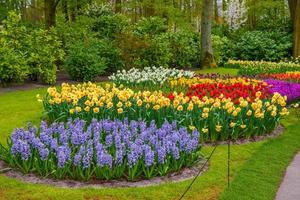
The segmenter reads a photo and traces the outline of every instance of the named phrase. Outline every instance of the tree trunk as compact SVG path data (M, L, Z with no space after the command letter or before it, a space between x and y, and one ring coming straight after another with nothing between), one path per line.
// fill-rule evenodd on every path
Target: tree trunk
M300 56L300 0L289 0L288 2L289 4L290 12L293 25L293 56L296 58Z
M203 0L203 6L201 26L201 67L204 68L211 68L216 67L216 64L214 59L212 46L211 31L211 21L213 17L213 1L211 0Z
M300 0L295 1L296 4L295 5L294 20L293 19L294 27L294 33L293 52L293 56L296 58L300 56Z
M45 21L45 27L48 29L53 26L55 26L56 16L56 9L58 2L58 0L57 1L53 0L46 0L44 1L45 5L44 3L45 9L44 7Z

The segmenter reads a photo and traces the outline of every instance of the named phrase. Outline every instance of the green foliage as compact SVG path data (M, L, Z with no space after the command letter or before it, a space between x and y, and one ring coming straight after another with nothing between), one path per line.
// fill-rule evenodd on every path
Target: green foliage
M39 79L41 81L45 83L51 84L55 83L56 79L56 69L57 71L56 63L58 60L62 60L64 56L64 52L61 48L62 45L61 42L53 31L49 31L42 29L35 29L27 36L28 52L28 63L30 67L30 73L31 79L35 80Z
M22 52L16 51L12 48L0 40L0 85L2 85L13 82L20 83L24 81L27 77L29 73L29 68Z
M85 16L78 16L75 23L65 23L65 20L63 16L59 15L57 21L56 27L55 28L55 32L56 30L58 36L62 42L64 46L65 50L71 44L86 37L96 37L96 34L91 30L94 22L95 21L93 18Z
M95 79L95 78L103 73L106 67L105 59L100 55L101 49L101 44L100 46L97 40L88 39L83 41L78 41L71 45L68 50L64 65L67 71L73 80L84 81L90 81Z
M135 25L134 32L139 35L142 36L149 35L147 36L159 35L159 34L167 32L167 27L163 18L157 17L152 17L148 18L144 18L140 19L138 23Z
M0 28L0 84L5 84L13 82L20 83L24 82L27 77L29 73L29 67L26 58L26 52L22 51L23 45L24 40L26 40L26 27L19 24L19 16L12 12L9 15L8 19L4 21L4 28Z
M172 56L170 62L169 61L169 66L179 68L186 68L195 67L199 66L200 58L200 38L198 33L179 31L181 32L169 32L163 35L164 40L168 41L169 43Z
M8 18L4 22L4 28L0 30L1 44L4 58L0 60L0 64L7 69L2 71L2 77L7 77L0 82L22 82L28 78L28 76L34 80L39 80L45 83L51 84L55 82L56 78L56 62L62 59L65 54L61 48L62 44L54 32L38 28L31 29L22 24L18 15L13 12L10 12Z
M126 29L129 25L129 23L128 18L120 14L115 14L117 15L112 15L102 16L96 19L94 24L93 25L92 30L96 32L97 32L98 37L103 38L114 38L116 34L119 34Z
M104 5L92 4L92 5L88 7L85 14L89 17L93 18L94 21L92 25L92 31L96 32L99 38L109 38L113 39L117 35L124 31L129 25L129 19L123 15L119 14L115 14L110 8Z
M116 46L120 49L122 58L124 60L125 66L128 69L133 67L140 68L156 66L167 66L171 58L171 56L168 44L160 38L155 38L151 39L146 37L144 38L139 37L133 34L128 33L126 34L119 35L115 42Z
M105 60L106 70L109 72L114 72L124 67L124 62L122 59L121 55L121 51L119 48L115 47L112 41L107 39L103 39L101 40L97 40L97 45L99 49L99 55Z
M248 31L240 36L235 43L233 47L234 57L235 59L246 60L259 60L274 61L278 61L285 57L290 56L292 45L291 35L284 32Z
M227 62L230 57L232 45L231 41L226 37L224 35L223 37L216 35L212 35L212 41L213 51L215 59L216 62L220 65L222 65Z

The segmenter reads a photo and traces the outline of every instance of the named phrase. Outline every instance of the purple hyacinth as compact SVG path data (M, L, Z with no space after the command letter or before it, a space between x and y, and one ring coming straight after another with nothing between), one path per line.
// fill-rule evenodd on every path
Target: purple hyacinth
M152 166L154 162L154 157L155 155L150 146L146 145L144 145L144 158L145 166L148 167Z
M147 167L164 164L171 159L178 160L181 155L187 156L193 153L199 149L199 133L196 129L191 133L185 128L179 128L176 123L165 121L159 129L152 120L149 125L141 120L136 121L104 120L98 121L94 119L88 126L83 120L75 119L74 121L70 120L65 124L61 123L54 123L48 126L45 122L41 122L40 130L30 124L28 130L22 129L15 129L11 136L11 150L12 156L20 156L23 160L27 160L33 156L38 156L43 161L55 158L57 161L57 168L63 168L67 166L74 167L80 167L84 169L96 166L100 168L104 167L108 167L112 169L117 166L127 165L130 168L139 163ZM39 152L37 154L32 152Z

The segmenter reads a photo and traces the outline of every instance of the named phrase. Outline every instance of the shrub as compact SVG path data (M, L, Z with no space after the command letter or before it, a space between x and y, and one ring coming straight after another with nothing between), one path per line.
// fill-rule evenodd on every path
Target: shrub
M197 33L185 32L168 32L158 37L163 37L159 40L163 40L168 41L169 44L170 52L172 55L169 64L170 67L181 68L186 68L195 67L199 65L200 59L200 45L199 36Z
M64 65L67 71L73 80L82 81L88 81L92 80L103 73L106 68L105 60L100 54L101 50L101 46L97 40L87 40L85 41L79 41L70 46L68 50Z
M4 85L11 82L20 83L27 79L29 72L29 67L24 56L21 51L16 51L16 50L8 46L0 40L0 85Z
M134 34L130 33L126 33L118 36L115 42L115 46L120 50L122 59L124 60L125 67L126 69L133 68L140 68L158 66L162 66L166 67L169 63L172 55L170 52L169 43L162 38L158 37L151 38L149 37L140 37Z
M76 21L72 23L66 23L64 18L60 15L59 16L58 14L57 19L56 27L54 28L59 38L62 42L65 49L67 49L69 45L70 45L83 38L90 37L96 37L96 33L92 32L92 28L94 21L94 19L83 15L79 15L76 19Z
M220 65L224 65L224 63L226 63L231 56L231 52L232 44L230 40L226 37L221 37L217 35L212 35L212 41L213 51L215 59L216 62Z
M249 31L242 34L237 40L233 48L234 54L234 59L247 60L255 60L278 61L286 57L290 56L291 53L292 43L291 35L285 32L277 32Z
M16 129L12 134L8 149L0 146L0 155L13 167L19 168L23 173L36 172L43 177L51 176L58 179L68 178L87 181L92 179L105 180L117 179L122 177L132 181L142 177L147 179L157 176L161 176L171 172L176 172L185 167L194 165L199 159L197 152L200 148L199 139L199 133L195 130L190 134L186 128L178 128L176 122L172 123L165 122L161 128L157 128L154 122L149 125L142 121L127 121L123 122L119 121L104 120L98 121L95 120L85 129L86 123L82 120L76 120L67 123L53 124L48 127L46 123L42 122L39 130L29 124L27 132L23 129Z
M165 25L165 21L163 18L157 17L151 17L147 18L141 18L135 26L134 32L138 35L141 36L151 36L158 35L167 31L167 26Z
M33 29L27 38L28 48L28 63L30 67L30 77L34 80L39 80L45 83L51 84L55 83L56 79L56 70L57 72L56 62L62 60L64 56L64 52L62 49L62 44L54 31L54 30L49 31L41 29Z
M33 29L25 26L20 22L20 17L13 12L10 12L8 18L4 23L4 28L0 30L1 45L7 49L7 58L1 59L1 61L5 61L2 66L6 66L8 70L4 70L3 73L8 73L14 71L14 73L2 75L8 77L14 75L15 79L6 79L7 82L15 81L22 82L29 77L35 80L41 80L42 82L51 84L55 82L56 78L56 62L63 58L64 53L61 48L62 44L61 42L53 31L47 31L38 27ZM16 61L16 59L20 59L20 61ZM19 65L23 65L21 69Z
M112 41L107 39L103 39L101 40L97 40L97 45L99 49L99 55L104 59L106 67L106 71L109 72L115 72L118 70L122 69L124 66L124 62L121 55L121 51L119 48L115 47Z

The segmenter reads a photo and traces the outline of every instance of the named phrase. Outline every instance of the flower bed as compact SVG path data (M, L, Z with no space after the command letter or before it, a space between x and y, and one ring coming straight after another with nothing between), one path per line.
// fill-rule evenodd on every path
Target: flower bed
M287 100L290 102L295 101L300 99L300 84L291 82L277 80L271 79L266 79L265 82L266 82L271 86L269 90L272 93L278 92L279 93L282 95L287 96Z
M179 126L189 127L204 132L201 135L201 141L208 141L225 140L230 136L234 139L241 137L249 137L268 133L273 130L281 116L288 114L286 107L285 98L276 92L272 97L262 96L261 90L255 93L256 98L252 102L243 98L239 99L239 104L235 104L231 99L221 95L215 98L205 96L201 99L196 96L190 97L174 92L172 97L165 96L161 91L157 91L151 92L147 91L141 92L135 92L130 89L122 89L108 85L104 88L103 88L90 83L76 86L63 84L60 92L55 88L48 88L48 94L43 102L45 110L49 117L50 121L65 121L70 118L78 118L86 120L89 122L94 118L98 119L122 119L134 120L143 119L149 124L153 119L159 128L166 120L170 122L176 121Z
M184 77L171 79L169 80L170 86L171 89L179 91L185 91L190 87L197 84L215 84L219 83L232 85L233 84L254 85L252 86L261 85L268 85L261 80L260 80L244 77L230 77L215 75L214 78L206 78L206 76L198 76L191 78L186 78Z
M1 147L0 156L11 166L21 169L23 173L35 172L44 177L50 176L60 179L68 178L88 181L92 179L106 180L122 178L133 180L143 177L148 179L154 176L162 176L170 172L177 171L184 167L191 166L200 159L197 152L200 148L199 141L199 133L194 129L190 134L186 128L178 128L176 122L170 123L166 122L158 129L153 121L148 127L144 121L118 121L104 120L98 121L94 119L88 127L84 120L75 120L74 122L70 121L66 125L63 123L55 123L48 127L46 123L42 122L39 130L29 125L28 130L20 129L15 129L12 134L8 149Z
M264 74L283 73L291 71L300 71L300 65L298 64L282 62L277 63L273 62L259 61L241 61L229 60L225 65L225 67L231 68L235 68L239 69L239 74L242 75L251 75Z
M158 85L158 86L162 85L167 82L169 78L189 77L189 78L194 76L194 72L182 70L180 70L172 68L170 69L162 67L147 67L143 69L139 69L133 68L127 71L123 70L116 73L109 77L109 79L113 81L114 83L118 85L122 85L132 87L153 87L153 85Z
M257 98L262 99L271 97L270 96L269 87L265 84L262 82L258 83L255 85L251 84L233 83L234 84L227 83L223 84L222 82L218 83L205 83L192 85L188 90L186 94L188 96L191 98L196 95L199 99L203 99L206 96L213 98L225 97L227 99L231 98L230 99L236 104L240 104L240 99L247 99L248 102L252 102ZM259 92L261 93L256 93Z
M276 79L280 80L296 82L300 82L300 72L296 71L297 72L290 72L274 74L265 74L259 75L260 78L269 79Z

